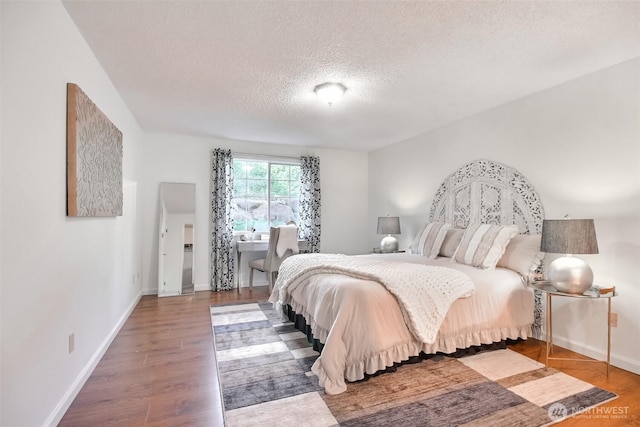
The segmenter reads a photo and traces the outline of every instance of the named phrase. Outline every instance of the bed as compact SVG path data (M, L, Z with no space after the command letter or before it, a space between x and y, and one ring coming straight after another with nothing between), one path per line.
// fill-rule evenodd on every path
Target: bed
M538 196L528 181L515 169L489 160L478 160L464 166L447 177L436 193L428 219L415 236L408 253L349 256L336 254L304 254L291 257L282 264L270 300L278 311L288 314L292 311L302 317L323 348L312 369L328 394L338 394L346 390L347 382L356 381L421 354L453 353L461 349L513 339L525 339L540 330L541 300L526 285L526 279L540 263L539 241L543 212Z

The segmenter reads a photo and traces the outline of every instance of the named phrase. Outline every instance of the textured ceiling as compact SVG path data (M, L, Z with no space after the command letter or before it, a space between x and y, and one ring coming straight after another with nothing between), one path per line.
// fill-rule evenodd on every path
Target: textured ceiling
M306 146L343 148L368 151L388 145L640 55L640 2L496 1L465 2L423 1L94 1L62 1L68 12L143 129L150 131ZM328 81L339 81L348 88L343 101L330 107L316 101L313 86Z

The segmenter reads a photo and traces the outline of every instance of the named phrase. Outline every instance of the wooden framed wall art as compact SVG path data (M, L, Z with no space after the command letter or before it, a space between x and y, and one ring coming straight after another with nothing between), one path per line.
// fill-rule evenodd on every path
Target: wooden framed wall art
M122 133L97 107L76 84L67 83L67 216L81 217L118 216L122 215L123 204L122 165L123 154Z

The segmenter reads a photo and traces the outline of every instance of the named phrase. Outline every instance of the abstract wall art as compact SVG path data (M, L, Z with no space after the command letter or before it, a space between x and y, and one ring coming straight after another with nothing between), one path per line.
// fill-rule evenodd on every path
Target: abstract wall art
M80 217L116 216L122 215L123 204L122 165L123 154L122 133L97 107L76 84L67 83L67 216Z

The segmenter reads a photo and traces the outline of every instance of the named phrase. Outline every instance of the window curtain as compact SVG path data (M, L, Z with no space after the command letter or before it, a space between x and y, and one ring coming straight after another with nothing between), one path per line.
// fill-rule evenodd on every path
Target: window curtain
M319 157L309 156L302 156L300 160L301 174L300 203L300 237L308 242L308 248L309 252L314 253L320 252L321 223L321 201L320 178L320 161Z
M231 150L214 149L211 154L211 176L210 189L211 193L210 242L211 247L210 280L211 289L215 291L228 290L234 288L234 265L235 259L232 246L233 236L233 218L231 213L233 190L233 158Z

